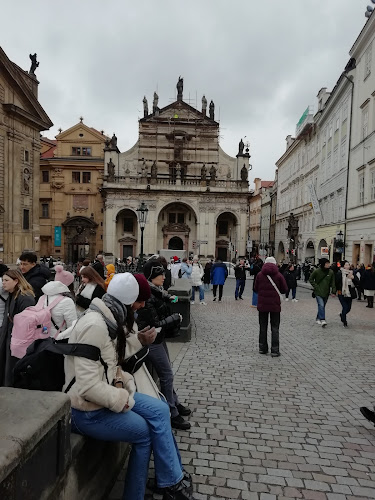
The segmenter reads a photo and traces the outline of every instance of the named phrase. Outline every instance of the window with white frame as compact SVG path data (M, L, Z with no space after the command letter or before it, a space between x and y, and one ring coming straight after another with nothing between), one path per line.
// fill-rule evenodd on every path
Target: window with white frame
M368 134L369 110L369 106L367 105L362 111L362 135L361 139L362 139L366 138Z
M365 181L364 173L363 173L359 175L359 204L363 204L364 202L364 179Z
M365 79L369 76L371 72L372 52L372 42L371 42L365 53L365 62L364 75L364 79Z
M341 221L343 220L343 196L340 196L338 200L338 220Z
M371 171L370 178L371 182L370 187L371 191L370 192L370 197L371 201L375 201L375 169L374 169L372 170Z

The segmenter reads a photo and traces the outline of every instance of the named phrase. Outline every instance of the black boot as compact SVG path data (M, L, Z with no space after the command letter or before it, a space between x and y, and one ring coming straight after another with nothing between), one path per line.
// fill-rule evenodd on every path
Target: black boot
M368 304L366 307L371 308L373 308L373 302L374 300L372 296L368 296L367 298Z
M365 418L369 421L375 424L375 413L367 408L368 407L362 407L361 406L360 411Z
M186 483L184 479L177 484L177 485L167 488L163 496L163 500L194 500L191 490L191 486Z

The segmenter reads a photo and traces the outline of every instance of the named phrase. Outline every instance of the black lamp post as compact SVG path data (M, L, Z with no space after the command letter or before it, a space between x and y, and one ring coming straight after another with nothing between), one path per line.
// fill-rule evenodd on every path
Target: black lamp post
M136 211L138 216L138 220L141 231L141 247L140 252L139 267L140 271L143 267L144 256L143 249L143 241L144 231L145 225L147 221L148 209L145 203L142 201L140 206Z

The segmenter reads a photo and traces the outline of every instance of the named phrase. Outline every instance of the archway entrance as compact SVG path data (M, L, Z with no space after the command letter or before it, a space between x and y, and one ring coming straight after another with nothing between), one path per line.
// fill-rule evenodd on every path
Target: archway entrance
M285 250L284 245L282 241L280 241L278 246L277 261L283 263L285 259Z
M308 241L306 248L305 256L305 260L311 263L312 264L314 264L315 258L315 251L314 244L312 241Z
M318 257L319 259L324 257L328 259L330 258L330 254L328 245L327 244L326 240L322 239L323 240L320 240L318 247Z
M118 243L118 251L117 255L122 259L126 259L128 256L135 257L137 254L137 236L138 226L136 214L131 210L127 209L123 209L117 214L116 219L116 240Z
M64 261L70 263L76 263L81 258L87 258L93 261L96 255L96 229L98 225L94 220L80 216L67 218L62 224L64 231L65 238L64 247Z
M171 250L183 250L183 240L179 237L175 236L171 238L168 243L168 249Z
M217 258L223 261L230 261L235 258L238 252L237 231L237 218L232 212L224 212L217 217L216 228L216 258Z

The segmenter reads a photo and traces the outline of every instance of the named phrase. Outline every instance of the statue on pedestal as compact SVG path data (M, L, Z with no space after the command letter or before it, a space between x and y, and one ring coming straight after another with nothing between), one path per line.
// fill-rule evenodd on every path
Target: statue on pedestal
M177 163L176 166L176 179L179 179L180 181L181 177L181 167L179 163Z
M202 114L205 115L206 115L207 107L207 98L206 100L205 95L203 95L202 100Z
M216 179L216 169L214 165L212 165L210 169L210 175L211 181L215 181Z
M201 169L201 180L206 180L207 174L207 169L205 164L204 163Z
M239 148L238 155L243 155L244 147L244 143L242 139L242 137L239 143Z
M29 74L35 75L35 71L38 66L39 66L39 62L37 62L37 55L36 53L34 54L29 54L29 57L31 61L31 66L29 72Z
M182 79L180 75L176 86L177 90L177 100L182 101L183 97L183 77Z
M143 101L144 116L145 118L148 114L148 102L146 96L144 96Z
M209 107L209 113L210 119L214 120L214 116L215 108L214 102L211 100Z
M23 185L25 193L29 193L30 191L30 181L31 177L30 170L27 168L25 168L23 174Z
M157 111L158 107L158 103L159 97L157 93L155 92L154 91L153 102L153 113L155 113Z
M111 157L110 160L107 164L108 178L109 181L113 181L115 176L115 166L113 162Z
M244 164L241 170L241 181L246 182L248 181L248 171L245 165L246 164Z
M156 161L154 161L151 167L151 178L152 178L156 179L157 177L157 168Z
M114 133L110 141L110 148L115 149L117 148L117 138L115 134L116 133Z

